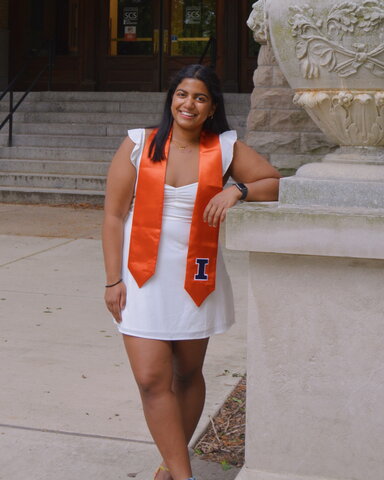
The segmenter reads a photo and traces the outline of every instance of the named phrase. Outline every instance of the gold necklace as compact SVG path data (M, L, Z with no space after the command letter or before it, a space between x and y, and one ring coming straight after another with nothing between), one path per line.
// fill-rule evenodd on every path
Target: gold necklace
M175 143L177 148L180 150L184 150L189 146L191 146L187 144L185 145L181 145L176 139L172 139L172 143L173 142Z
M172 139L172 142L175 143L176 148L182 151L184 151L189 147L191 148L195 145L193 144L188 144L182 145L178 140L174 139Z

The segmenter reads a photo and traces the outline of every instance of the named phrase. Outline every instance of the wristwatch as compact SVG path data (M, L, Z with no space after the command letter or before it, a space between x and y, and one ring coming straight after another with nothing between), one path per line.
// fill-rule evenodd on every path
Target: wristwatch
M245 200L248 194L248 189L245 184L241 183L235 183L235 186L239 189L242 194L240 200Z

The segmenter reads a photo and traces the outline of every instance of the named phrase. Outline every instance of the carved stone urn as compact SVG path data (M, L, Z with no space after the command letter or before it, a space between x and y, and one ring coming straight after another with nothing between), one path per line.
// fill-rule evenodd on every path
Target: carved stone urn
M264 0L266 25L274 53L281 69L295 92L294 102L303 107L328 137L340 145L339 149L325 157L321 163L307 164L300 168L295 176L282 182L280 202L291 204L384 208L384 0L321 0Z

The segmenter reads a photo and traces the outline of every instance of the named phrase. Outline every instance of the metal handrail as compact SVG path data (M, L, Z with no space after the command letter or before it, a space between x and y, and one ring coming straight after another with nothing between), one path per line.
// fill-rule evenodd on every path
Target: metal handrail
M216 66L217 52L217 41L215 37L211 36L210 36L209 40L206 45L204 50L200 58L198 64L202 64L203 61L209 49L210 49L211 64L210 65L214 70Z
M4 98L7 93L9 93L9 112L0 125L0 130L4 127L7 122L9 122L8 137L8 146L12 147L13 123L13 115L26 97L32 90L41 77L44 72L48 69L48 91L51 91L52 79L52 75L54 63L54 41L50 40L44 42L40 49L27 59L23 66L0 96L0 101ZM13 88L18 81L25 72L34 58L39 55L39 54L48 44L48 60L47 62L33 80L28 88L21 97L17 103L13 106L13 98L14 92Z

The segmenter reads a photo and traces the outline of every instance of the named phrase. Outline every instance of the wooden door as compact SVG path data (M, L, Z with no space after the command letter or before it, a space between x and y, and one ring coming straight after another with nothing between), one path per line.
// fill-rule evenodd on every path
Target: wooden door
M166 90L171 76L186 64L198 63L210 38L216 36L216 0L109 0L103 3L105 10L101 18L109 18L108 26L105 22L102 43L106 48L101 45L98 69L100 90L128 90L157 91ZM209 53L204 62L211 62Z
M98 90L115 91L155 91L160 89L161 53L162 0L108 0L104 2L104 10L102 14L101 37L97 66L98 78Z
M95 52L95 45L89 42L89 27L94 24L96 15L95 2L91 0L52 0L48 2L41 0L13 0L10 4L10 77L13 78L20 70L28 59L32 56L29 67L21 78L17 86L21 91L29 87L30 83L48 60L48 41L54 41L56 54L52 88L56 90L69 90L94 89L93 69L89 70L89 65ZM41 79L34 89L47 89L47 73ZM82 25L81 22L86 14L87 22Z
M170 78L179 70L183 67L190 64L199 63L204 52L206 51L206 55L202 61L205 64L216 64L217 58L216 50L217 46L217 30L218 20L217 9L222 0L169 0L164 3L163 53L162 54L162 76L161 85L163 89L167 87Z

